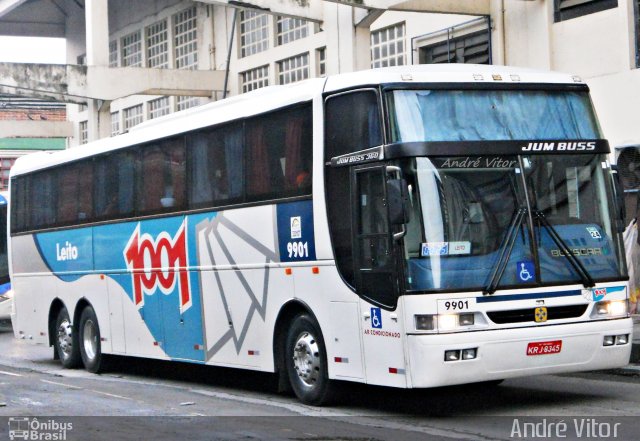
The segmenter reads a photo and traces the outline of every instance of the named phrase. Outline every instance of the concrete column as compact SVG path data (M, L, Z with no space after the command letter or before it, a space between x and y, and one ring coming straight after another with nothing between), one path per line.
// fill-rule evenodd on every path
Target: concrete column
M108 13L108 0L85 0L86 43L87 66L107 66L109 62L109 36Z
M327 73L332 74L349 72L369 68L370 64L369 45L369 26L355 26L366 13L356 12L354 7L344 5L325 2L324 11L324 29L327 35Z
M109 37L108 14L108 0L85 0L85 7L86 39L86 53L87 65L92 66L108 66L109 60ZM110 117L109 102L94 100L90 100L88 104L88 140L93 141L110 135Z

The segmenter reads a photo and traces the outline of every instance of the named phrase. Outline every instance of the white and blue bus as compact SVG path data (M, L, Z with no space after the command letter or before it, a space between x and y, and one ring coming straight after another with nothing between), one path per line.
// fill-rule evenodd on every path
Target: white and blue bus
M627 275L608 155L610 151L598 125L586 85L575 76L493 66L399 66L266 88L145 123L129 133L58 153L33 155L19 159L11 171L11 266L16 308L15 337L53 347L63 365L101 372L112 353L273 372L305 403L322 404L330 400L338 379L407 389L500 380L511 377L619 367L630 360L632 322L628 313Z

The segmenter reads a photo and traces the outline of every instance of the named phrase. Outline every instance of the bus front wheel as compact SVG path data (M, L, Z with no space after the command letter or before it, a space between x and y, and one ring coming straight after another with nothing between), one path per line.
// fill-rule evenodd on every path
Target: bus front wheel
M81 362L77 333L74 331L67 308L63 306L58 313L55 324L56 336L54 344L57 355L64 368L76 368L80 366Z
M83 310L81 314L79 325L80 354L86 370L93 373L101 373L105 368L105 362L103 354L101 352L101 342L100 331L98 321L94 310L91 306L87 306Z
M320 328L316 320L306 314L301 314L294 319L288 332L285 348L286 360L286 368L291 386L298 398L305 404L320 406L329 402L333 395L334 384L328 379L328 369L326 351Z

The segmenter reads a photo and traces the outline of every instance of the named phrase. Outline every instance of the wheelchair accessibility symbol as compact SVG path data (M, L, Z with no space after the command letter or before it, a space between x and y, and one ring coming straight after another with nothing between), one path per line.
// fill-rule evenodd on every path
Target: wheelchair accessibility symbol
M522 261L517 263L517 273L518 279L522 282L527 282L533 280L535 277L535 267L532 261Z
M380 308L371 308L371 324L372 328L378 328L378 329L382 328L381 312Z

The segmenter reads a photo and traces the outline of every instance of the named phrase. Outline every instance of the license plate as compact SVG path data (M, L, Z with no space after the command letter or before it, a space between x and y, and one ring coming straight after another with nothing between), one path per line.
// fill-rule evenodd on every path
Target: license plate
M532 342L528 344L527 349L527 356L543 355L554 354L561 352L562 346L562 340L556 340L558 341L536 342Z

